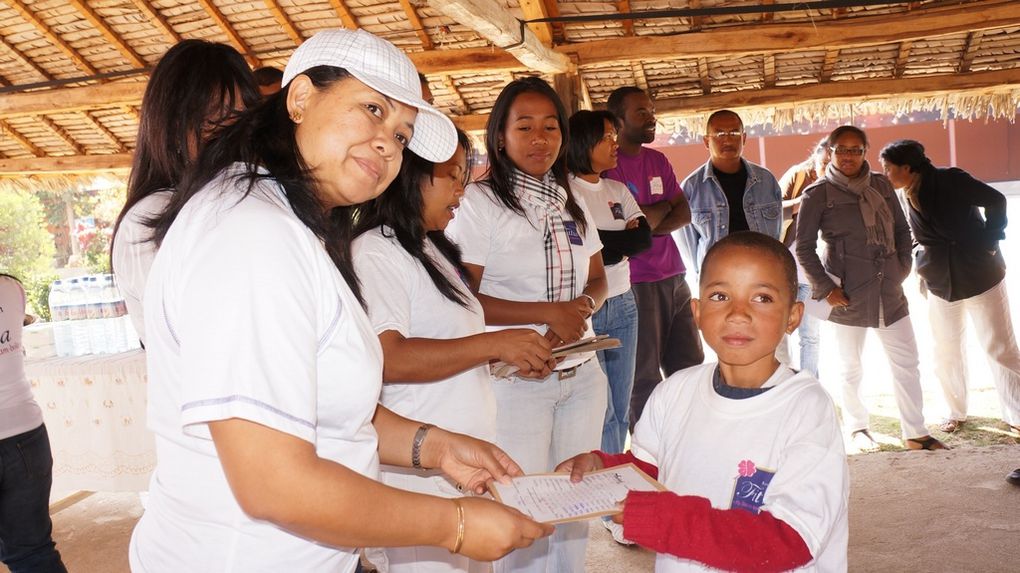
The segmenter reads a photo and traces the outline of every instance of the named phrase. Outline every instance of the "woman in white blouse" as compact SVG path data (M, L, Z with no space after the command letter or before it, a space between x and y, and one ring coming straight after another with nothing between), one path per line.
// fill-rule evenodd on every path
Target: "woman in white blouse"
M552 88L538 77L529 77L510 82L497 98L487 123L486 148L491 167L483 179L469 186L448 232L461 248L468 281L483 306L487 323L493 330L522 324L543 333L554 346L572 342L592 333L589 319L605 299L607 291L597 231L581 202L570 192L564 156L568 125L565 108ZM606 404L606 378L593 352L567 357L551 375L539 380L516 375L494 381L497 408L496 443L510 454L528 474L549 471L563 458L599 447ZM587 523L559 525L550 541L540 540L527 550L514 552L495 566L497 571L550 572L583 571L587 535Z

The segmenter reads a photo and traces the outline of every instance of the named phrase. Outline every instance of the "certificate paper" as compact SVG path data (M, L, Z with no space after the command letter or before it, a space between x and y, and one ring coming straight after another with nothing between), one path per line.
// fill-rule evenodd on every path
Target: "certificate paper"
M497 500L526 514L540 522L553 524L589 520L600 516L614 514L619 511L617 503L624 500L629 491L666 491L665 487L631 464L588 472L580 483L571 483L569 473L537 474L513 478L508 486L495 481L492 493Z

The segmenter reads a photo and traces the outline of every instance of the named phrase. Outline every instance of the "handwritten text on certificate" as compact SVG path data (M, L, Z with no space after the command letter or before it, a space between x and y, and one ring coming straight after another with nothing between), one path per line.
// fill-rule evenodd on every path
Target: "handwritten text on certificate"
M628 491L659 491L665 488L631 464L589 472L580 483L571 483L569 474L564 473L531 475L513 478L510 485L494 483L496 496L503 504L516 508L539 522L554 523L586 520L619 512L617 503L625 499Z

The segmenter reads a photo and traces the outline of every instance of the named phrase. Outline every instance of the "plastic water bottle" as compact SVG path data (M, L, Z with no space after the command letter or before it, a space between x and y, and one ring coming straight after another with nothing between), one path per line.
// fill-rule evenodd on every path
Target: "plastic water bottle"
M83 279L87 295L86 302L86 319L88 328L90 347L93 354L103 354L109 352L106 336L102 304L102 288L97 276L90 276Z
M65 357L73 354L73 341L71 333L71 324L68 320L70 310L68 293L65 283L59 279L51 283L49 298L49 308L53 326L55 350L58 357Z
M101 281L101 300L104 329L104 335L108 351L112 353L122 352L127 349L126 340L123 325L121 309L123 305L118 305L119 293L114 284L113 276L108 273L99 277Z
M140 347L140 341L127 310L126 303L116 283L116 277L113 275L109 275L112 286L118 324L118 329L122 337L122 351L132 350Z
M88 293L81 279L75 278L68 281L68 289L69 309L68 316L73 342L71 355L76 356L91 354L91 346L87 318Z

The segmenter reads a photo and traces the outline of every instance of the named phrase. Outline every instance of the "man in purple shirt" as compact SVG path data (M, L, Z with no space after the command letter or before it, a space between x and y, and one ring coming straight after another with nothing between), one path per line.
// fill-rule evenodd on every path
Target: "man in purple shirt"
M624 87L613 90L606 105L621 123L618 138L618 167L606 172L604 176L624 183L636 199L653 231L652 249L630 258L632 288L638 308L638 336L635 378L631 401L631 428L640 417L648 397L660 381L678 370L704 362L704 354L691 309L691 292L685 280L685 266L671 233L690 223L691 217L690 209L670 163L663 153L642 145L654 141L656 126L653 102L643 90L635 87Z

